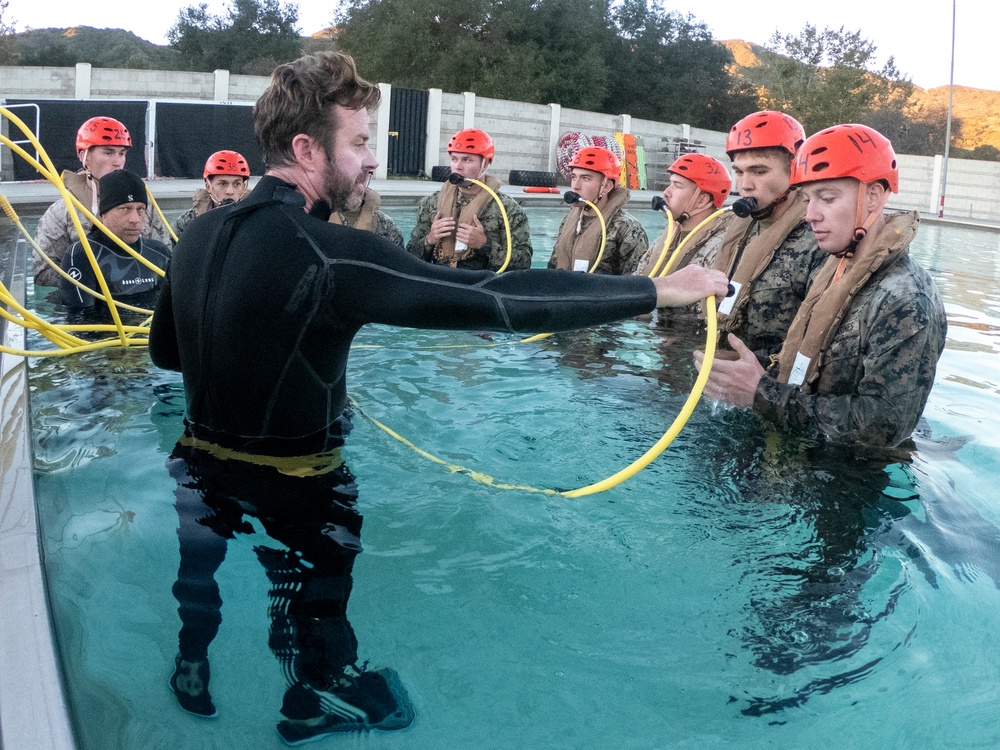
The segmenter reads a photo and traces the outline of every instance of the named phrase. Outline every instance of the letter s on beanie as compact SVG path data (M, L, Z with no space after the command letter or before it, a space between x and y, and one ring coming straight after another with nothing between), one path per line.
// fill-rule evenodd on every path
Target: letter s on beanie
M137 202L148 206L145 184L141 178L133 173L126 170L116 170L102 177L99 182L99 214L103 214L112 209L123 204Z

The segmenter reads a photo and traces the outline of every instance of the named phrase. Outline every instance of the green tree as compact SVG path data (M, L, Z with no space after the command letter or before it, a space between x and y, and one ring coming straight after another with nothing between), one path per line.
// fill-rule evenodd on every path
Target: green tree
M337 18L339 48L353 55L365 77L415 89L435 87L454 92L470 90L484 96L543 103L554 102L582 108L597 108L603 100L607 83L604 55L608 39L608 0L348 0Z
M610 83L603 111L631 114L637 117L725 130L742 115L755 108L755 94L743 81L730 75L728 68L735 60L724 46L715 43L707 26L692 16L666 10L662 0L625 0L615 9L613 18L617 34L609 58Z
M747 72L753 82L766 92L762 98L763 106L787 112L801 121L809 134L834 124L849 122L869 123L874 113L883 110L902 112L911 96L914 87L898 70L892 57L880 68L876 68L874 44L862 37L860 31L848 32L843 28L819 30L808 23L800 33L783 35L776 32L766 47L775 55L767 56L762 65Z
M301 45L298 26L298 5L282 4L277 0L230 0L227 10L221 16L209 13L207 3L186 7L179 12L177 21L166 34L170 45L180 53L185 67L191 70L209 71L223 69L249 74L269 74L276 64L298 56Z
M15 35L14 21L8 16L9 0L0 0L0 64L5 66L16 65L19 63L19 55L17 43Z

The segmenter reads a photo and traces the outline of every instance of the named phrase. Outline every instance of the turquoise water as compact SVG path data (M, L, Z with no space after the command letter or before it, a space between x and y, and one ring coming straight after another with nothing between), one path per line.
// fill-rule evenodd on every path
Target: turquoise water
M870 467L863 456L813 450L773 434L751 416L702 404L674 444L648 470L608 492L575 501L487 487L426 460L358 415L344 455L358 480L365 525L349 609L363 661L398 669L418 714L407 731L329 737L316 747L471 748L865 748L876 747L993 748L1000 744L995 633L1000 621L1000 511L993 489L1000 480L997 377L1000 234L924 225L912 250L940 282L949 317L949 338L910 466ZM172 592L178 561L173 484L163 465L180 431L183 396L178 376L151 368L145 353L132 351L35 362L31 378L38 500L52 605L82 748L273 748L284 681L268 645L267 579L252 549L264 533L236 538L218 575L224 603L222 626L210 652L217 719L202 720L180 711L168 686L180 625ZM512 483L567 488L588 484L623 468L656 441L680 409L691 383L689 332L640 319L524 345L466 334L372 327L361 334L349 371L349 389L365 411L440 458ZM561 210L531 209L535 236L553 238ZM534 260L543 266L552 240L538 240ZM408 235L407 209L391 211ZM647 211L651 236L660 222Z

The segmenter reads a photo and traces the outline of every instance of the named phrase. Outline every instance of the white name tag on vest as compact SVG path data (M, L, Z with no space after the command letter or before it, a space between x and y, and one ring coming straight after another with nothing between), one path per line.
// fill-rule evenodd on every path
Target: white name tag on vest
M807 370L812 359L797 352L789 377L788 384L798 386L803 385Z
M742 286L740 283L733 281L729 281L735 290L732 295L724 298L720 303L718 307L718 313L727 315L731 313L735 302L740 292Z
M584 259L574 259L573 271L578 272L587 272L589 269L589 262Z

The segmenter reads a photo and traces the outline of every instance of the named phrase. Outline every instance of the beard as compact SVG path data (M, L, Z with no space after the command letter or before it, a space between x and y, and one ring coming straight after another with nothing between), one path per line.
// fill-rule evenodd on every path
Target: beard
M365 189L370 175L366 171L354 178L340 172L333 160L328 158L324 178L324 192L332 210L351 212L359 209L363 201Z

